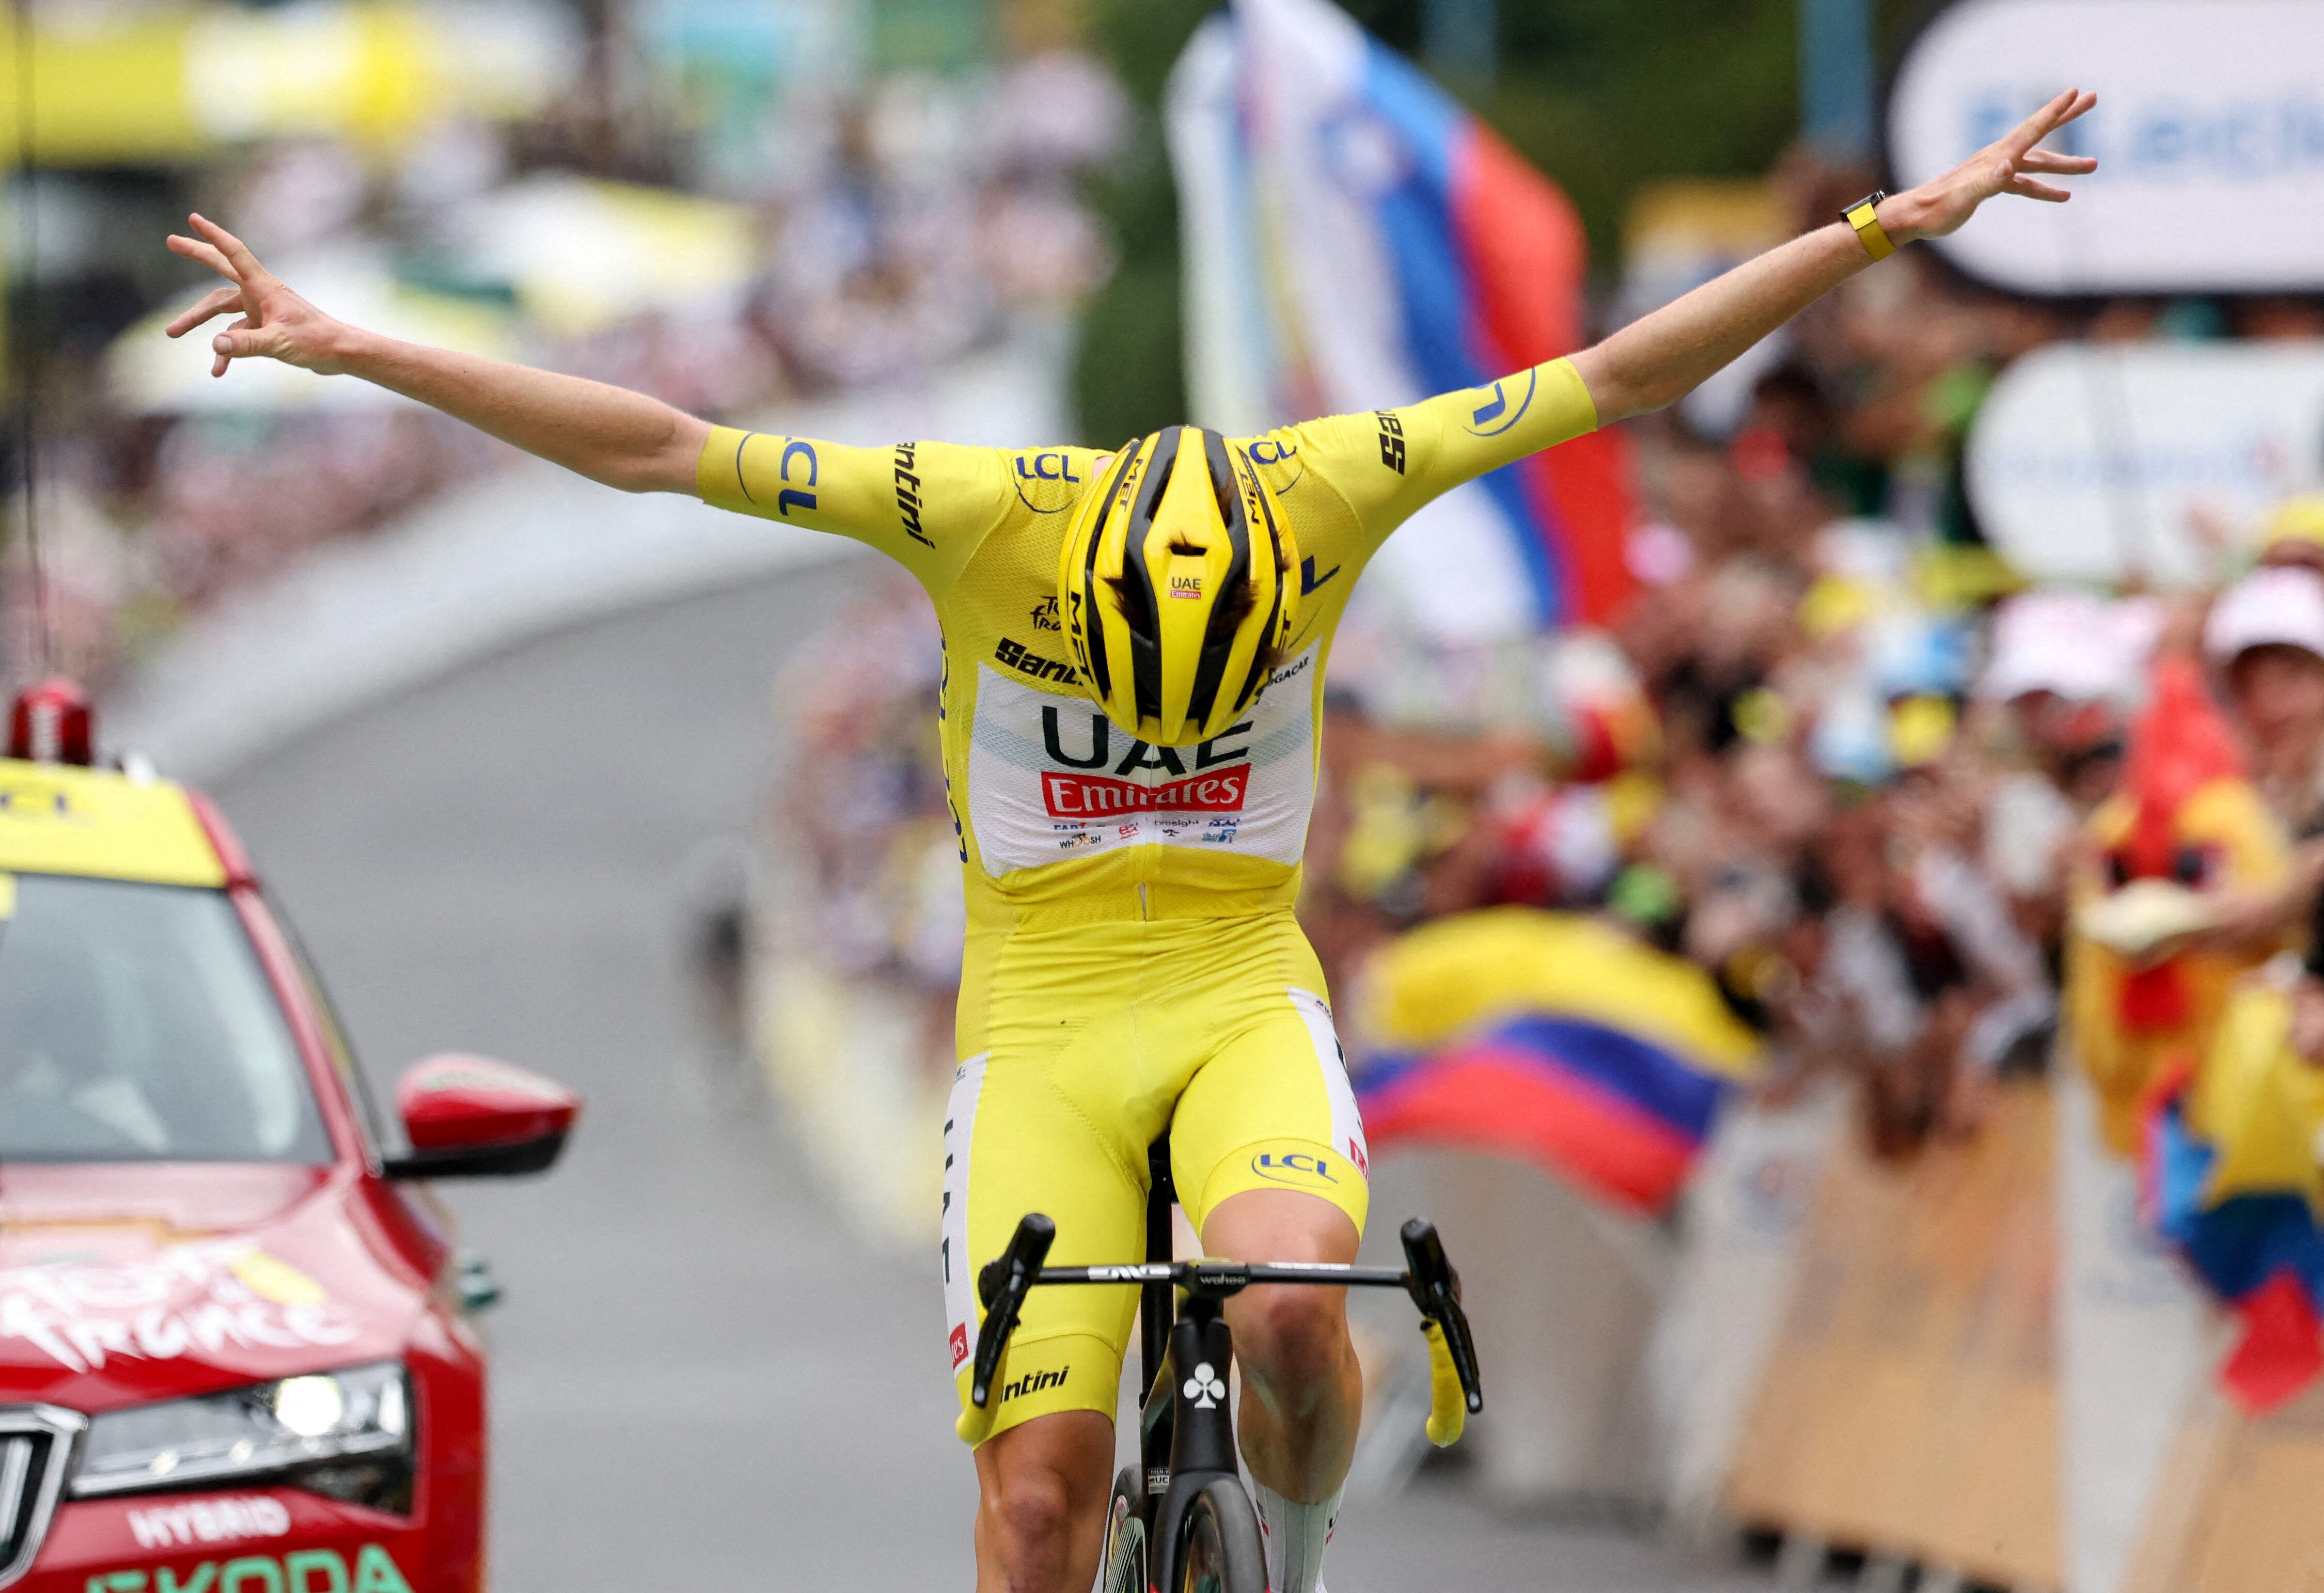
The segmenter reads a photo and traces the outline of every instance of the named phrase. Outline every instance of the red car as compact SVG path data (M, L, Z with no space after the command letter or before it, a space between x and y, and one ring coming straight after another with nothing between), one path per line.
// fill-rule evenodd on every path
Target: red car
M144 773L90 768L87 709L70 686L51 681L17 700L0 772L0 1588L28 1593L473 1593L484 1586L485 1353L466 1313L447 1219L416 1179L540 1172L556 1159L580 1105L564 1088L498 1062L441 1056L414 1065L397 1091L405 1150L392 1156L313 972L270 909L244 852L201 796Z

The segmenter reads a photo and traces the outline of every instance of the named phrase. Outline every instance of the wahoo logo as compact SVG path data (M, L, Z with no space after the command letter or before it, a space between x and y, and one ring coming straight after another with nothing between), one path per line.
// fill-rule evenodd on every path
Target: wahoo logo
M1175 599L1200 600L1204 594L1204 578L1199 576L1174 576L1170 577L1168 596Z
M1253 1158L1250 1167L1255 1174L1272 1182L1311 1187L1320 1184L1336 1185L1338 1178L1329 1170L1329 1158L1305 1153L1261 1153Z
M1156 786L1144 786L1112 778L1046 770L1041 775L1044 803L1051 818L1092 819L1134 813L1230 813L1242 810L1248 787L1249 769L1238 767L1210 774L1201 774Z
M1055 1370L1032 1373L1004 1386L1001 1391L1001 1399L1005 1402L1024 1395L1064 1386L1071 1368L1069 1365Z

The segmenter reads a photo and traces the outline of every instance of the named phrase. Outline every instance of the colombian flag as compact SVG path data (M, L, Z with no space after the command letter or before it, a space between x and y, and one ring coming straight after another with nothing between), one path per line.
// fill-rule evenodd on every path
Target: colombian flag
M2181 1067L2162 1076L2150 1092L2142 1172L2149 1220L2209 1289L2242 1318L2244 1335L2219 1371L2223 1385L2246 1409L2263 1413L2296 1396L2324 1369L2324 1178L2317 1160L2317 1135L2324 1126L2324 1075L2289 1047L2289 998L2270 982L2255 979L2236 990L2200 1071Z
M1683 1185L1726 1093L1757 1070L1758 1038L1732 1015L1710 977L1693 964L1648 948L1608 924L1584 916L1508 907L1455 916L1414 930L1388 946L1368 972L1362 1026L1376 1051L1358 1081L1367 1138L1375 1152L1399 1143L1445 1145L1519 1155L1628 1210L1660 1211Z

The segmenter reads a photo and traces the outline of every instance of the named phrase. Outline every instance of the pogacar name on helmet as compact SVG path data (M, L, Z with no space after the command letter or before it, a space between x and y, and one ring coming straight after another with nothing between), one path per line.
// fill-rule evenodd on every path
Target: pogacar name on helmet
M1004 1386L1001 1391L1001 1398L1004 1403L1020 1396L1064 1386L1070 1370L1069 1365L1054 1370L1031 1373Z
M1004 638L996 647L994 656L997 661L1037 679L1072 683L1079 677L1071 665L1033 653L1012 640Z
M899 443L894 449L894 474L898 506L903 529L912 539L933 550L934 541L923 529L920 518L921 500L919 496L920 481L917 472L917 443Z

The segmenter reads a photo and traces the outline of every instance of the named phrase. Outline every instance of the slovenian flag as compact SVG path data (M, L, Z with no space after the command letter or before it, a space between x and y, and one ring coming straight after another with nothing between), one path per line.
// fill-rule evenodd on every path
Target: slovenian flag
M1726 1096L1757 1072L1759 1038L1735 1017L1711 979L1693 964L1655 951L1610 925L1587 916L1505 907L1446 918L1407 933L1385 949L1366 971L1359 1027L1370 1048L1356 1082L1368 1142L1374 1155L1398 1144L1443 1146L1520 1156L1624 1210L1659 1212L1685 1183Z
M1321 415L1388 408L1494 381L1581 346L1586 242L1568 198L1412 65L1370 36L1328 0L1240 0L1199 30L1172 74L1168 128L1183 219L1189 396L1199 423L1239 436ZM1444 640L1481 640L1611 616L1635 588L1624 548L1632 511L1627 461L1618 432L1600 432L1523 461L1450 493L1415 518L1424 532L1393 539L1376 561L1421 625Z

